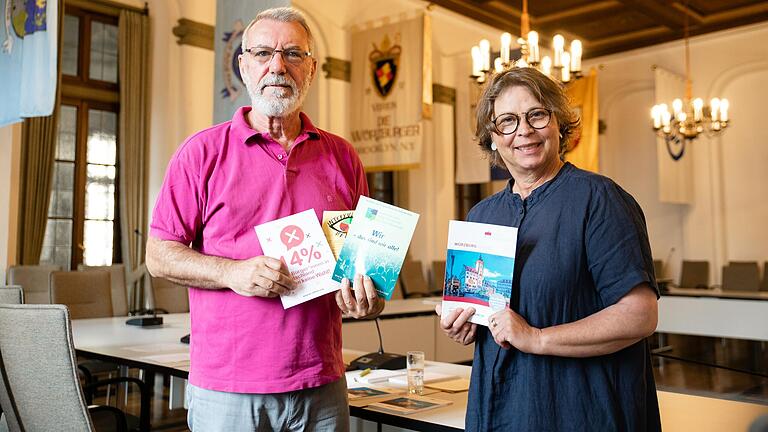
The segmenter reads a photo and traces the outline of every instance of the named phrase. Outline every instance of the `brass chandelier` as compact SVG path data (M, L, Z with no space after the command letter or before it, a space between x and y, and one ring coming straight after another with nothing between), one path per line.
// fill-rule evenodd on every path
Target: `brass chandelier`
M490 42L486 39L481 40L478 45L472 47L471 51L472 63L472 72L471 77L479 84L486 82L492 74L500 72L505 69L513 67L534 67L546 75L565 83L581 77L582 42L577 39L572 41L570 45L570 52L565 50L565 38L558 33L552 39L552 57L541 55L538 32L530 30L530 19L528 13L527 0L523 0L523 6L521 18L521 37L517 39L521 56L516 60L511 59L512 41L512 35L506 32L501 35L498 56L491 62L492 53Z

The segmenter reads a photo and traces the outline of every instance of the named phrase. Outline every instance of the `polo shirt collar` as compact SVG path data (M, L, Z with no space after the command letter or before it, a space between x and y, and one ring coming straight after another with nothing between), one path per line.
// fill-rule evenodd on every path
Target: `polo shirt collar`
M247 115L251 110L252 106L244 106L237 109L231 121L231 132L234 138L239 142L245 143L253 137L261 141L273 141L268 132L260 132L252 129L247 120ZM309 139L315 139L319 137L319 132L307 115L301 112L300 116L302 128L295 141L296 144Z

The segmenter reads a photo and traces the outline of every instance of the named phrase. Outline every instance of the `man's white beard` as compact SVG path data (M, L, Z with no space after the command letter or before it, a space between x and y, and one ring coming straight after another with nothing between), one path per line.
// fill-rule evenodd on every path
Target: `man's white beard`
M260 113L269 117L281 117L294 112L300 109L304 101L311 83L310 76L307 76L300 89L299 89L294 80L287 75L275 75L269 74L264 77L257 85L253 85L248 75L244 74L243 79L252 103L253 108ZM264 95L264 88L269 85L282 85L290 87L290 95L283 96L275 95Z

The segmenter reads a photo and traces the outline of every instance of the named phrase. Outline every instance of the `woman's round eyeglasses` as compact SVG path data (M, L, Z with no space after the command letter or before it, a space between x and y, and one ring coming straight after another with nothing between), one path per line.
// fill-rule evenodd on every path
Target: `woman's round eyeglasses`
M547 127L551 119L552 110L544 108L535 108L523 113L504 113L492 119L496 132L503 135L510 135L515 133L519 126L521 116L525 118L529 126L537 130Z

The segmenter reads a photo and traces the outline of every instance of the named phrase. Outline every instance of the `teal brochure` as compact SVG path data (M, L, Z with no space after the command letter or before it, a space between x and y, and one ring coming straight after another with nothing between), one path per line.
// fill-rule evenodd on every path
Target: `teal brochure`
M360 197L346 240L340 252L332 278L339 283L345 277L352 281L356 274L368 275L372 280L379 296L387 300L391 298L396 283L419 217L416 213L366 197Z

